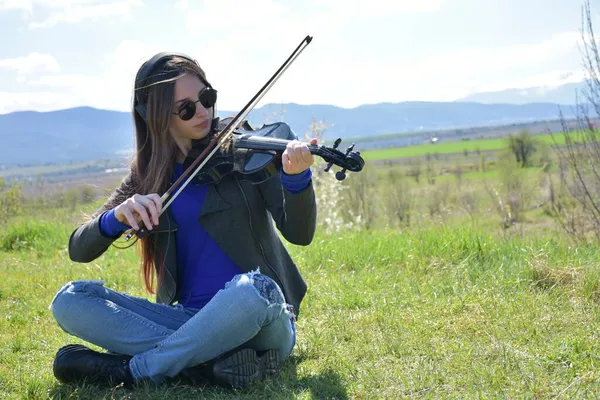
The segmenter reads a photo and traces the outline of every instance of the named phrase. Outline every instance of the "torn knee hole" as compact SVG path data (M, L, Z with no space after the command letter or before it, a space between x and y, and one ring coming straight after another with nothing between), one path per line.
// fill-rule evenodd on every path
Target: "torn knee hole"
M253 282L252 283L257 290L260 296L267 300L268 304L282 304L285 302L284 297L278 285L272 279L265 275L259 274L254 274L252 277Z

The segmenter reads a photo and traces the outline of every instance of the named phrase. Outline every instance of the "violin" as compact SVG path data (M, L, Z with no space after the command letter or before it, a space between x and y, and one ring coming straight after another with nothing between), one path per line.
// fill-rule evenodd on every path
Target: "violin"
M240 128L246 117L272 86L312 40L312 36L306 36L292 53L265 84L222 130L216 129L207 141L202 141L187 156L183 173L161 197L161 202L165 203L161 209L160 216L192 180L201 183L217 182L228 174L234 173L253 182L261 182L268 178L281 168L281 155L292 138L288 125L282 122L266 125L256 131ZM359 171L364 167L364 161L358 152L353 152L354 143L344 153L337 149L342 139L338 138L331 149L320 145L309 145L309 150L327 161L326 172L334 164L341 166L342 170L336 173L336 179L344 180L346 170ZM130 240L134 235L141 238L152 233L145 226L140 229L128 231L125 240Z
M254 131L246 121L242 128L235 130L231 136L231 141L222 148L205 164L204 169L196 174L191 182L196 185L201 185L217 183L227 175L233 174L242 180L257 184L265 181L282 169L281 157L289 142L298 139L287 123L281 122L263 125L260 129ZM327 161L326 172L335 164L343 169L336 173L336 179L343 180L346 176L346 171L358 172L362 170L365 163L358 151L354 151L354 143L346 149L345 153L337 149L341 142L341 137L334 142L333 147L309 144L308 147L311 154L316 155ZM194 142L184 162L183 169L187 169L206 147L206 138Z

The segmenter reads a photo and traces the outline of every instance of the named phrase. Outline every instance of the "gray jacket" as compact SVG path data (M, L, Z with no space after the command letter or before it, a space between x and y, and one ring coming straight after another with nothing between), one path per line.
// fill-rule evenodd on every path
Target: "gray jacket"
M287 303L293 305L295 313L299 314L300 304L307 290L307 286L300 272L288 253L274 226L273 222L286 240L293 244L305 246L311 243L315 232L317 215L314 189L312 183L298 194L291 193L282 186L279 175L275 174L272 178L258 185L227 176L217 185L211 185L198 218L199 223L245 273L260 267L260 272L274 279L283 290ZM179 299L179 275L176 253L176 243L177 225L173 219L169 208L160 216L158 228L153 229L157 244L155 266L164 260L165 273L157 288L156 301L165 304L173 304ZM107 211L106 203L90 221L76 228L69 239L69 253L71 260L78 262L90 262L101 256L116 239L103 236L99 228L100 216ZM129 174L113 194L113 199L123 200L131 196L131 179Z

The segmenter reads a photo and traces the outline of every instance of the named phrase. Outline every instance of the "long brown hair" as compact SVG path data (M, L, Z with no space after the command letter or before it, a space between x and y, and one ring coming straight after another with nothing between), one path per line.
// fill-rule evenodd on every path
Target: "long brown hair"
M107 210L114 208L134 194L147 194L156 193L161 196L168 189L178 149L170 133L170 120L174 102L175 81L185 74L193 74L199 77L205 84L209 85L204 72L197 63L183 57L175 55L169 57L144 80L136 80L134 88L132 113L134 118L136 151L130 163L130 173L123 181L120 186L111 196L101 210L95 214L100 215L102 209ZM155 273L159 284L163 275L164 267L161 261L164 255L157 255L155 235L150 235L138 240L138 250L141 254L141 266L146 290L154 295L154 279ZM135 108L140 98L145 100L146 120L139 115ZM157 266L155 260L159 260Z

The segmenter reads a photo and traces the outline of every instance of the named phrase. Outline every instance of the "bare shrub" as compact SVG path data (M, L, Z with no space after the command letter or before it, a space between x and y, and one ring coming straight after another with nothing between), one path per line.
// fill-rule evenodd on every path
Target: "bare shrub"
M464 173L463 168L463 167L460 162L461 161L457 161L455 166L452 171L452 172L456 179L458 189L460 190L460 189L462 185L462 178Z
M80 204L85 204L90 202L94 199L95 193L94 189L89 185L83 185L68 189L66 189L57 193L54 197L54 201L56 205L60 206L61 205L73 210Z
M541 167L544 172L549 172L551 166L553 162L552 155L552 151L551 146L545 143L538 143L536 146L537 150L536 152L537 156L534 162Z
M8 183L4 178L0 177L0 226L2 226L12 217L18 214L21 210L21 185L14 183Z
M486 189L491 197L496 211L501 219L501 226L505 231L517 222L522 220L522 213L524 206L524 184L522 175L519 167L520 163L515 162L505 150L499 154L499 162L500 184L498 189L495 184L486 183Z
M434 217L438 216L442 218L444 217L445 213L449 208L450 200L450 195L452 191L450 187L450 183L445 182L435 187L430 189L427 194L427 206L429 213L429 217Z
M555 219L566 233L572 238L578 241L585 241L586 235L593 227L593 223L586 218L585 208L581 207L577 199L566 186L565 181L559 178L557 180L549 175L548 184L548 201L544 206L544 211Z
M346 223L351 223L358 228L370 229L374 227L376 210L375 206L379 199L378 193L376 193L377 182L377 178L372 171L365 167L361 172L347 175L349 176L343 182L345 187L344 198L345 202L342 211L343 218Z
M431 154L428 153L426 156L426 172L427 182L432 185L435 184L437 174L435 170L435 162ZM436 159L438 157L437 152L435 155Z
M415 157L413 161L411 161L410 166L408 170L407 175L413 178L414 178L415 182L419 184L421 174L422 172L422 161L420 157Z
M485 153L478 151L479 159L479 170L482 172L486 172L487 170L487 158Z
M414 206L411 188L406 179L397 169L391 169L388 173L387 177L386 188L384 192L386 215L390 217L395 216L395 222L401 227L409 227L411 223L411 214Z
M66 208L72 211L76 209L78 205L87 204L95 200L98 196L107 195L103 193L98 193L98 189L94 187L94 185L82 183L75 184L55 183L45 183L40 179L33 187L29 188L24 192L23 207L30 211L43 210L54 208Z
M501 225L504 231L506 230L516 222L516 220L513 216L510 207L505 202L503 197L501 196L493 185L487 185L486 189L492 198L493 203L495 209L501 218Z
M362 217L359 209L353 208L353 203L348 204L348 185L335 179L334 165L328 173L324 171L325 161L316 156L315 163L315 168L313 168L313 183L315 191L318 210L318 223L327 234L342 232L352 229L360 229L363 225ZM308 130L304 135L304 139L308 141L313 138L317 139L319 144L326 144L324 141L324 133L331 125L323 121L313 120ZM363 172L364 170L356 174L348 173L346 180L350 179L354 179L355 175L360 176Z
M313 173L313 181L318 209L318 223L327 234L339 233L353 229L358 229L362 227L362 218L359 212L349 205L347 199L347 187L336 179L333 172L326 173L321 170Z
M555 139L554 147L559 160L560 196L556 196L555 192L552 204L552 214L561 225L569 236L577 241L598 240L600 236L600 139L596 125L600 112L600 55L593 30L589 0L585 0L584 8L584 20L582 24L581 35L583 43L583 58L586 75L586 89L582 90L584 102L579 102L579 96L576 96L576 118L575 129L572 129L561 113L562 131L565 141L564 145L559 145ZM590 117L589 107L594 111L596 117Z
M479 210L479 206L477 197L474 193L470 191L462 190L459 195L459 199L460 207L469 217L473 222Z

